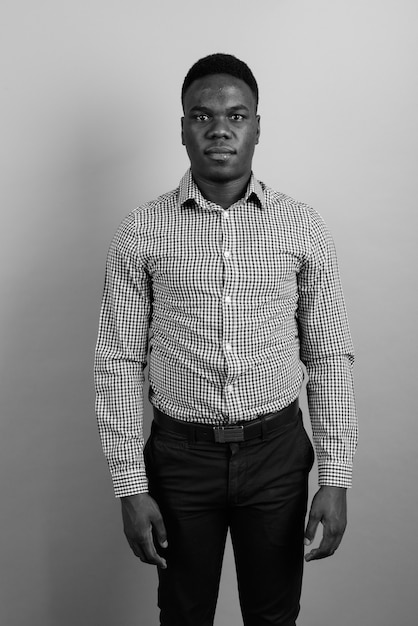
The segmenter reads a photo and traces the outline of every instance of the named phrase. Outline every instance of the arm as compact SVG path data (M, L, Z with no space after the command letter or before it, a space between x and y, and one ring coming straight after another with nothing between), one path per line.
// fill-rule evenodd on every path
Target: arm
M150 280L139 250L139 238L135 211L124 220L113 239L107 259L106 274L95 360L96 408L99 430L104 451L112 477L116 496L121 497L125 535L134 553L144 561L165 567L165 561L157 555L153 541L152 532L153 527L161 544L165 546L165 529L158 506L147 493L148 487L143 456L143 371L146 365L151 301Z
M108 462L116 496L120 497L148 490L143 459L143 386L148 344L148 331L151 306L150 299L150 286L146 270L139 254L136 216L133 212L121 224L111 244L107 259L105 281L95 358L96 412L103 449Z
M312 212L311 231L311 250L298 277L299 296L298 317L302 360L306 367L308 375L307 393L314 440L318 461L320 489L313 500L306 532L306 541L308 545L312 542L319 522L323 523L324 531L320 547L306 556L307 561L330 556L340 544L346 525L346 488L351 486L352 463L357 441L357 428L352 375L353 349L341 286L335 249L331 236L319 216Z

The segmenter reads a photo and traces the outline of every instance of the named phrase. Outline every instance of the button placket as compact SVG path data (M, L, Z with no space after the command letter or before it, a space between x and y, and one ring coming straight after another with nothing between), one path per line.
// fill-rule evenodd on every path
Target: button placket
M232 382L236 376L237 362L236 356L235 333L236 322L235 318L236 314L234 304L234 297L236 289L236 264L234 258L235 246L235 237L234 220L232 212L223 211L221 223L222 227L222 251L224 270L223 274L224 280L223 280L222 303L221 301L223 324L223 348L225 359L225 380L224 395L227 413L231 411L233 400L233 394L234 388Z

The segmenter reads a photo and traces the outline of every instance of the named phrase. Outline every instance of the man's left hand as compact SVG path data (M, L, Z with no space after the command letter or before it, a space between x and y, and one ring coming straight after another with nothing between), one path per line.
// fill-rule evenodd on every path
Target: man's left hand
M323 526L323 536L318 548L312 550L305 555L305 560L308 561L325 558L334 554L342 539L347 523L347 512L346 489L341 487L326 486L322 486L315 495L312 502L308 522L305 533L305 545L310 545L313 541L320 521Z

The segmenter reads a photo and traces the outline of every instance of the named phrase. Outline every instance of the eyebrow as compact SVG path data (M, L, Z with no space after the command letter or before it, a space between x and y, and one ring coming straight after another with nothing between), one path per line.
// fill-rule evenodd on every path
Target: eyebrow
M195 105L189 109L189 113L198 112L212 112L212 109L203 105ZM250 110L247 106L243 104L239 104L228 108L227 111L228 113L232 113L240 110L244 110L249 112Z

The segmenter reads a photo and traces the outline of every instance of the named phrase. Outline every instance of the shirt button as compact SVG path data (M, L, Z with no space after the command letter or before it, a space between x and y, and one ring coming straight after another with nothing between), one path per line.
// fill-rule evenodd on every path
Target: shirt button
M230 352L232 351L232 347L231 343L227 343L226 342L225 347L226 352Z
M233 385L231 384L227 386L227 391L228 393L232 393L233 391Z
M227 259L229 259L231 255L231 252L229 250L225 250L224 253L224 257Z
M231 304L231 297L228 295L226 295L225 298L225 303L227 304Z
M228 219L229 218L229 214L228 211L224 211L222 214L222 215L224 219Z

